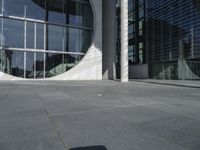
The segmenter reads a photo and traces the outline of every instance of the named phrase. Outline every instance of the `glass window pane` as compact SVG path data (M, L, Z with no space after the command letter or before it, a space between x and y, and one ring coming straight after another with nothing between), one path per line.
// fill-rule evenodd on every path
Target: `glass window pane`
M9 47L20 48L24 48L24 22L16 20L6 19L2 20L4 21L4 36L5 40L4 44L5 44L4 46L8 48Z
M91 31L83 30L81 31L82 35L81 46L81 51L82 53L86 53L87 51L91 45L91 39L92 41L91 37L91 33L92 35Z
M25 10L26 0L17 0L17 3L16 0L4 0L4 14L6 15L17 16L21 17L25 17Z
M36 53L36 78L44 78L44 53Z
M22 77L24 77L24 52L18 51L10 51L6 50L5 52L4 59L5 63L4 70L5 73L15 76L24 78Z
M59 51L63 51L64 47L64 30L63 32L64 28L63 27L51 25L48 25L48 48L46 49L50 50Z
M46 56L46 77L50 77L58 75L62 73L63 73L63 54L57 54L51 53L47 53Z
M54 0L50 2L48 2L47 9L47 20L50 22L52 22L64 24L66 23L66 14L64 13L64 9L65 5L64 4L64 0Z
M80 14L80 24L83 26L92 27L93 23L93 15L91 5L82 3L80 6L81 11Z
M68 51L73 52L80 52L80 45L81 41L80 38L81 40L80 34L80 30L79 29L69 28L69 37L67 45L68 43Z
M78 55L72 55L66 54L68 55L64 55L64 71L67 71L72 68L77 64L79 63L82 58L82 56Z
M26 43L26 47L29 48L34 48L34 30L35 32L34 27L34 23L32 22L27 22L27 32L26 39L27 37L26 41L27 39Z
M36 48L39 49L44 49L44 24L37 23L36 30L37 31L36 34Z
M35 69L34 56L34 52L26 52L26 71L25 69L26 73L26 78L34 78L34 69L35 71L34 67Z
M2 23L2 18L0 18L0 47L2 47L4 40L3 41L4 37L2 34L2 25L3 21Z
M91 6L88 0L86 1L77 1L69 0L68 2L67 13L69 16L69 24L80 26L85 26L92 27L93 21L93 15Z
M0 0L0 14L2 14L2 0Z
M40 20L45 20L45 0L26 0L27 2L26 1L27 12L26 14L28 19L29 18Z
M69 24L74 25L80 25L81 18L80 15L80 3L79 3L75 1L70 0L68 6L69 6L67 12L68 10L69 16Z

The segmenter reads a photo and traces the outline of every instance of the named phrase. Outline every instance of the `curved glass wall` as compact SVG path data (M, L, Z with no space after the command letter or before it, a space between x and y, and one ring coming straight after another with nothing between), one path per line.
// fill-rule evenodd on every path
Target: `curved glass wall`
M0 0L0 66L0 71L15 76L25 78L42 78L55 76L65 72L75 66L81 59L87 51L91 43L93 31L93 15L91 6L89 0L16 0Z

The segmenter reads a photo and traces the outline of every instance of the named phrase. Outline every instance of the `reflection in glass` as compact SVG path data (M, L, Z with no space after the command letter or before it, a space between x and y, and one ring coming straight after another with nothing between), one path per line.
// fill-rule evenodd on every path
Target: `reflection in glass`
M145 22L147 44L148 45L147 49L149 57L149 68L150 78L163 79L195 79L200 78L200 74L196 68L200 68L199 62L200 54L200 44L199 27L200 21L199 0L171 0L169 1L164 1L160 2L156 1L145 1L146 5L148 2L148 7L144 9L146 9L146 22ZM183 66L188 69L183 69L182 65Z
M36 49L44 49L44 25L39 23L37 23L36 26Z
M64 47L64 34L63 30L64 32L64 27L56 26L52 25L48 25L48 48L47 48L48 50L63 51Z
M47 17L46 17L49 22L54 22L64 24L66 23L66 16L64 8L65 10L65 0L52 0L51 2L47 3L47 7L46 5L47 11Z
M87 3L82 3L80 10L81 10L80 14L81 18L81 23L79 23L83 26L92 27L93 23L92 10L90 5L87 4L89 3L85 4Z
M4 27L3 29L5 41L5 45L3 46L7 47L24 48L24 23L25 22L16 20L8 19L3 19L4 23Z
M21 17L25 17L25 12L26 0L17 0L17 3L16 0L4 0L4 14L6 15L17 16Z
M65 45L66 47L66 51L75 52L86 53L86 52L88 49L91 43L92 37L92 33L91 31L78 29L72 28L66 28L66 41Z
M69 15L69 24L80 26L85 26L92 27L93 22L92 11L90 4L89 6L89 1L81 1L79 4L77 1L69 0L68 2L68 6L67 10Z
M36 78L44 78L44 53L36 53L36 74L35 72Z
M18 51L10 51L6 50L4 54L4 72L11 75L23 78L24 76L24 52Z
M34 78L35 63L34 60L34 52L26 52L26 71L25 69L26 73L26 78Z
M89 0L82 0L78 1L72 0L17 0L17 3L16 0L4 0L4 15L9 16L25 17L40 20L46 21L54 23L65 24L69 24L79 26L83 26L92 27L93 23L93 17L91 5L90 6ZM2 4L2 0L0 0L0 8Z
M69 13L69 24L76 25L80 25L81 21L80 12L80 3L78 3L74 1L70 0L69 2L69 6L71 7L68 7Z
M64 58L64 62L65 66L64 67L65 71L67 71L74 67L75 65L79 63L82 58L81 56L73 55L65 55Z
M40 78L56 76L74 67L82 58L82 54L70 55L64 53L67 52L86 53L91 43L93 28L93 18L92 9L89 0L4 0L4 5L2 9L2 0L0 0L0 8L3 12L3 16L0 16L0 69L5 73L19 77L32 78Z
M40 20L45 20L45 15L46 17L45 11L46 13L45 8L45 0L26 0L26 8L27 12L26 13L26 17L29 18Z
M5 44L3 44L5 40L4 41L4 36L2 34L2 20L4 19L0 18L0 47L1 47Z
M2 0L0 0L0 14L2 14L2 8L1 10L2 6Z
M27 22L27 26L26 29L27 27L26 40L26 48L34 48L34 32L35 34L34 30L35 32L34 27L34 23L32 22Z
M80 35L81 30L80 29L70 28L69 31L69 40L67 44L68 44L69 51L74 52L80 52L80 46L82 42L81 33Z
M51 53L47 53L46 56L46 77L50 77L58 75L62 73L63 73L63 54L57 54Z
M91 40L92 35L91 31L83 30L82 30L81 34L82 32L82 40L81 45L82 43L81 47L81 51L82 53L86 53L88 49L90 46L92 39Z

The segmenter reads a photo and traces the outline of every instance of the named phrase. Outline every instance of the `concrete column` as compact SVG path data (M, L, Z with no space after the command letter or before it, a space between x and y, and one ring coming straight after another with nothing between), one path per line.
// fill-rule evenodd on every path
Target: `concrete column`
M128 74L129 70L128 57L128 0L121 0L121 82L128 82L128 77L129 79Z
M115 66L116 62L115 57L116 59L116 5L116 0L103 0L103 63L102 67L103 75L103 79L108 80L112 80L116 78L116 71Z

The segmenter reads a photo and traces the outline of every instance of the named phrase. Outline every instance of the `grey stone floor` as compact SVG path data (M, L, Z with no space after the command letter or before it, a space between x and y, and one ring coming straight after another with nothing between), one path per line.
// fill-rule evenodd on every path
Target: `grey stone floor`
M100 81L76 82L71 81L67 82L59 81L20 81L4 82L0 81L0 150L94 150L200 150L200 88L179 87L140 82L132 82L125 84L112 81Z

